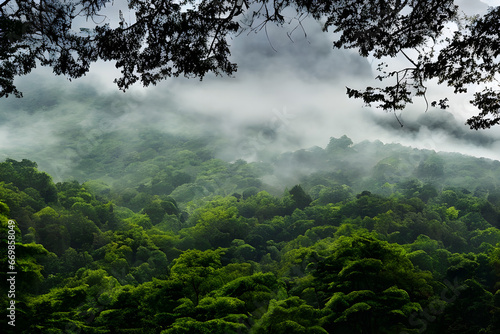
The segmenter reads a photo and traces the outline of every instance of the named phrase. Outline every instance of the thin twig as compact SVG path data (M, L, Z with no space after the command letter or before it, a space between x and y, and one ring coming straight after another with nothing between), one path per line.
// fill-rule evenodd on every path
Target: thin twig
M426 92L427 91L427 87L424 87L424 91L423 96L426 103L426 108L425 112L427 112L429 108L429 103L427 99Z
M408 61L410 61L417 69L418 65L404 52L401 48L400 52L405 56Z
M403 126L404 128L404 125L397 115L395 109L394 111L394 115L396 119L402 128ZM401 117L401 114L400 115Z
M278 52L273 46L270 40L267 30L267 25L264 25L264 28L266 36L271 47L275 52Z

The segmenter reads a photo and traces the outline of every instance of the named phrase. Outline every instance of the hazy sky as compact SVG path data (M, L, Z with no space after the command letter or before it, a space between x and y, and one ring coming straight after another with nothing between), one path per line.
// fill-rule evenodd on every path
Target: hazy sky
M429 90L429 100L449 97L452 107L448 111L432 110L425 113L425 101L417 101L401 114L405 127L401 128L393 114L363 106L361 101L347 99L345 86L362 89L371 83L376 75L372 60L362 58L354 51L332 49L333 35L321 32L319 24L313 21L304 21L305 32L297 28L292 35L293 43L285 33L294 28L296 23L285 29L269 29L269 38L262 32L258 34L243 34L231 41L233 58L240 66L234 78L209 76L202 81L195 79L169 79L155 87L143 88L137 85L125 93L120 93L112 82L118 72L111 63L99 63L92 66L91 73L83 78L69 82L63 78L54 76L49 69L39 69L16 82L24 92L26 101L0 100L0 159L10 156L30 158L45 149L63 152L61 138L67 129L81 129L102 133L112 128L132 128L138 124L152 126L171 132L211 132L222 133L235 140L221 156L231 159L237 156L252 160L258 150L284 151L317 146L325 147L330 137L339 137L345 134L355 142L378 139L386 143L396 143L441 151L457 151L472 155L500 159L500 128L479 132L471 130L464 124L465 119L476 111L468 104L469 96L453 97L451 90L431 84ZM467 13L484 12L488 4L497 5L500 1L462 0L461 4ZM25 110L29 100L42 99L50 94L59 96L56 103L44 102L38 110ZM83 99L78 95L84 85L96 88L95 96ZM268 129L266 133L248 131L253 125ZM102 127L104 118L109 128ZM88 98L95 101L90 107Z

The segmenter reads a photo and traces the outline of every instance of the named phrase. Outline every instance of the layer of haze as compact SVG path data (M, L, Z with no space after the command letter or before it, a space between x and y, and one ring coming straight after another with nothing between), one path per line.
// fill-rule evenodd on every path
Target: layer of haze
M500 128L477 132L464 125L465 118L476 112L469 105L467 96L454 97L450 90L431 84L428 100L450 97L452 107L446 111L430 109L426 114L424 101L417 101L398 115L405 127L400 126L394 114L362 106L362 101L347 99L345 87L362 88L374 83L373 63L351 51L332 49L333 35L322 32L318 23L306 20L300 26L296 20L284 29L269 27L268 32L242 34L231 41L234 61L240 66L234 78L208 76L202 81L195 79L170 79L154 87L144 88L137 86L125 93L119 92L112 82L119 73L111 63L98 63L93 66L88 76L71 82L61 77L56 77L47 69L38 69L31 74L16 81L26 97L22 99L11 98L0 100L0 158L30 159L38 162L41 169L51 172L63 170L55 178L68 176L71 166L66 163L74 153L67 150L68 138L81 142L82 147L117 129L130 131L131 140L137 127L152 127L166 132L192 136L212 134L227 139L218 148L218 156L228 160L238 159L257 160L271 157L278 153L316 146L325 147L331 137L346 135L354 141L373 140L441 151L455 151L471 155L500 159ZM487 7L481 1L466 1L467 9L482 11ZM286 34L294 29L291 38Z

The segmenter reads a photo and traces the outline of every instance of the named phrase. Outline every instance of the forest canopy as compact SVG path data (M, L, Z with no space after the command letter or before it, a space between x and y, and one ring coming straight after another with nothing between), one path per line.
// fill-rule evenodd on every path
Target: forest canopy
M128 146L120 137L107 136L88 157L74 167L74 174L86 182L66 181L54 183L50 175L38 170L35 161L8 159L0 163L0 278L7 281L8 245L15 245L17 274L14 298L2 293L0 303L4 311L15 300L15 327L4 324L11 319L2 316L2 325L13 333L183 333L187 334L208 333L381 333L497 334L500 330L500 162L490 160L409 148L400 145L364 142L355 145L349 137L332 138L326 147L280 154L272 163L219 160L209 149L211 140L189 140L147 131L143 141ZM116 159L108 159L110 150L120 150L120 144L130 151ZM290 177L290 165L297 169L295 178ZM368 152L377 153L367 160ZM273 172L281 178L269 178Z
M348 48L357 50L361 56L379 59L379 71L380 87L348 88L347 95L389 111L401 110L416 97L425 97L428 82L434 79L453 88L456 94L476 91L471 102L480 112L466 122L473 129L488 128L499 123L500 92L497 83L499 69L499 29L500 7L493 7L482 16L467 17L452 0L344 0L332 1L272 0L180 0L129 0L128 7L110 0L34 1L4 0L0 4L0 96L22 95L13 82L16 77L27 74L38 65L51 67L55 74L76 78L84 76L96 60L113 61L123 74L114 81L123 91L138 81L145 86L154 85L169 77L181 76L202 78L208 73L231 76L238 68L231 60L229 38L251 31L265 33L269 24L284 26L291 23L295 30L303 30L302 21L309 17L321 22L324 32L332 30L335 34L334 48ZM115 6L120 17L113 24L103 23L103 9ZM388 70L386 64L393 57L405 58L409 65L400 69ZM445 109L448 105L446 98L428 103ZM125 19L122 11L131 12L131 18Z

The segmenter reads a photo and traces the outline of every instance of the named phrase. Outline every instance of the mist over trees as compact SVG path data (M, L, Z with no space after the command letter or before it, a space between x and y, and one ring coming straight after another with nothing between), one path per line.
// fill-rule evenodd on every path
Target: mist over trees
M499 143L491 132L476 133L460 127L449 112L423 114L404 130L424 150L391 142L401 128L381 128L383 120L370 112L348 118L360 130L377 134L355 137L340 117L333 119L317 111L326 101L314 95L343 75L316 84L313 80L303 82L301 98L287 100L295 110L277 109L256 116L255 96L261 104L268 86L274 95L289 97L287 77L274 74L275 79L241 95L223 84L228 112L217 110L220 97L211 90L186 92L185 87L153 93L121 95L99 91L100 85L59 86L38 80L25 86L26 98L0 100L0 278L8 286L0 296L1 326L6 334L104 333L177 334L285 334L366 333L498 334L500 330L500 161L441 151L446 140L479 156L481 147L493 155ZM347 94L394 113L420 96L430 106L447 108L448 100L426 101L427 84L435 79L461 93L478 88L474 103L482 113L468 121L474 129L497 124L498 94L496 88L499 6L480 16L466 17L452 0L342 0L336 1L172 0L0 0L0 96L22 96L13 80L43 65L70 79L88 74L92 64L104 60L114 63L123 73L115 82L122 91L134 84L154 85L171 76L203 77L211 73L232 76L238 67L230 59L231 39L253 31L268 36L269 25L292 29L286 38L308 33L306 20L314 19L335 33L334 47L358 50L361 56L380 60L380 86L364 89L348 88ZM348 112L333 93L329 95L333 111ZM391 70L393 57L407 62L410 66ZM319 70L327 61L318 61L314 70ZM115 13L116 21L102 21ZM302 96L318 101L303 103Z
M402 109L416 97L423 97L428 105L448 108L445 96L440 101L426 101L427 83L434 79L454 89L455 93L465 93L472 88L476 91L471 102L480 112L466 122L473 129L488 128L500 122L498 115L500 93L495 84L499 70L498 26L500 7L493 7L483 16L466 17L453 0L391 0L295 1L282 0L266 1L194 1L127 1L128 8L109 0L42 1L10 1L0 2L0 87L0 96L22 95L13 82L16 77L27 74L38 65L51 67L56 74L72 78L82 77L90 70L90 65L98 60L113 61L123 74L114 81L123 91L138 81L145 86L153 85L169 77L181 76L202 78L208 73L231 76L238 68L230 59L230 37L252 32L266 33L268 24L283 26L292 24L294 33L303 32L302 21L309 17L321 22L325 32L330 29L337 33L333 47L357 49L362 57L370 56L380 60L378 67L381 87L347 88L348 96L362 99L366 103L393 112ZM120 15L113 24L100 24L107 6ZM388 62L395 57L406 59L409 66L394 70L388 68ZM125 18L123 11L131 12L131 18Z
M16 268L16 333L86 332L91 333L343 333L497 333L500 329L500 248L500 163L496 161L369 141L355 144L349 137L331 138L327 146L282 153L270 161L225 161L214 157L215 136L195 140L143 129L134 143L125 141L126 131L107 134L72 170L82 181L55 182L32 161L9 159L0 163L1 278L6 279L8 231L9 220L15 222ZM9 301L6 294L0 297L2 308L7 309Z

